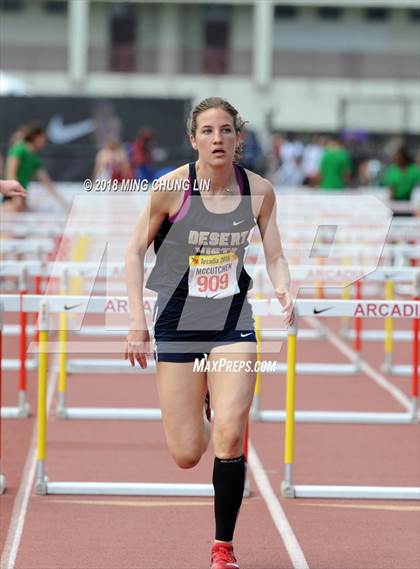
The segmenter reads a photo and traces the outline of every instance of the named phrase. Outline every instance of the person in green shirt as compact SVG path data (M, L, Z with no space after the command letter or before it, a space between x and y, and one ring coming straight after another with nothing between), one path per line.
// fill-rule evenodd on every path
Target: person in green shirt
M47 172L42 166L38 153L46 144L46 134L42 126L35 124L28 126L24 134L23 139L12 145L7 154L6 167L6 178L13 180L17 180L26 191L30 182L34 177L43 184L50 194L57 199L64 208L68 209L69 205L65 199L59 194ZM7 196L3 197L7 210L12 211L19 212L27 210L27 200L26 195L24 197L20 196Z
M391 193L391 200L402 201L410 201L412 193L415 187L420 184L420 168L413 160L407 147L403 146L398 149L393 157L393 163L385 169L383 176L384 185L389 186Z
M340 190L349 186L352 166L350 156L347 150L342 145L339 139L335 138L330 138L321 160L320 169L320 187L327 190Z

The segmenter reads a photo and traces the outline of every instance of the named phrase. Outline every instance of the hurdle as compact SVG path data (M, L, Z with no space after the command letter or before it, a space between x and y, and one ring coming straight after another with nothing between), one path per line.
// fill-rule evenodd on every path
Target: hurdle
M38 354L39 361L38 370L39 383L38 434L38 478L35 490L41 494L53 493L78 494L146 495L180 495L195 496L212 495L213 489L210 485L176 485L140 483L98 483L48 482L45 469L46 445L46 384L48 364L47 351L49 323L48 319L49 313L62 313L67 302L73 302L75 312L85 313L89 304L89 313L104 313L110 298L105 297L67 297L52 295L47 299L34 295L25 295L21 302L19 296L8 295L3 297L4 311L17 311L20 307L25 311L38 311L41 302L40 317L40 342ZM338 301L332 306L329 300L297 300L298 314L305 316L313 315L314 308L321 309L329 307L328 316L366 317L366 311L374 305L377 309L372 317L385 317L384 308L394 317L420 318L420 302L387 301ZM281 314L282 309L278 302L273 300L254 300L253 304L257 316ZM288 373L294 382L296 351L291 343L290 354L288 351ZM291 464L289 459L289 475L285 478L291 488ZM288 405L290 423L290 410L292 406L289 394ZM288 427L288 441L293 440ZM293 456L288 445L288 457ZM293 385L289 389L293 392ZM289 491L285 485L285 492ZM318 316L324 316L323 312Z
M2 408L2 364L1 366L2 360L2 352L3 330L3 306L0 300L0 411ZM6 479L1 470L2 464L2 414L0 414L0 494L3 494L6 488Z
M38 418L37 461L37 479L35 487L36 493L42 495L52 494L69 495L93 495L168 496L209 497L214 496L213 484L181 483L141 483L119 482L49 482L46 473L46 437L47 417L46 406L48 362L47 350L48 336L48 321L49 313L47 301L43 300L41 304L40 320L39 357ZM248 476L245 481L244 498L249 497L251 492ZM249 423L246 432L244 452L247 457L248 449Z
M214 495L214 490L212 484L152 483L108 482L50 482L46 475L46 441L47 421L46 400L47 390L49 317L51 313L62 313L68 298L61 296L50 296L48 300L36 295L26 295L21 304L19 297L15 295L3 296L3 307L5 311L16 312L21 305L25 312L39 311L38 388L37 439L37 478L35 486L36 493L41 495L52 494L118 495L155 496L190 496L201 497ZM94 313L104 313L107 299L103 297L75 297L82 301L75 311L84 312L89 301L90 311ZM248 482L243 496L248 497L250 492L249 482Z
M121 373L121 368L133 375L154 373L155 369L155 360L149 360L147 369L128 366L126 362L119 359L108 360L96 359L68 360L67 356L68 324L68 314L64 311L59 314L60 321L59 332L59 377L56 416L61 419L74 420L138 420L157 421L161 420L161 412L159 408L122 408L100 407L71 407L67 405L67 374L86 373ZM63 297L67 296L69 275L65 267L62 272L61 285L61 293Z
M338 300L333 304L328 300L312 300L306 299L297 301L298 310L301 316L313 316L314 308L322 311L317 315L321 317L330 316L335 317L340 316L355 317L359 318L368 316L382 318L386 316L412 318L415 322L420 316L420 302L388 301L374 300L346 301ZM417 392L413 392L412 405L408 413L363 413L329 412L317 411L296 412L296 422L323 422L393 424L401 424L410 423L417 420L418 404L418 377L413 373L413 388L415 383ZM64 311L64 305L70 302L76 312L85 312L89 302L89 313L104 313L106 307L110 301L115 301L115 297L75 297L49 296L48 301L48 306L52 313L59 313ZM257 300L252 300L256 316L280 315L282 310L278 301L273 299L267 300ZM263 421L283 421L286 417L286 413L279 411L260 411L256 418ZM23 310L34 311L38 309L41 298L34 295L26 295L23 300ZM19 296L9 296L4 298L5 311L19 311ZM413 345L413 357L416 352L418 362L418 344ZM328 307L328 314L323 310ZM136 410L126 411L136 413Z
M323 266L303 267L296 266L291 269L292 281L311 282L316 280L340 283L356 281L356 296L361 297L362 283L358 278L367 270L363 265L349 266ZM351 337L354 341L354 348L359 358L352 364L297 363L297 373L301 375L336 375L345 376L354 375L360 372L360 364L363 335L361 324L361 319L355 317L353 334L345 337ZM395 274L399 282L415 282L420 276L420 271L411 267L398 268L385 266L377 269L363 278L370 282L381 282ZM262 339L282 340L287 338L287 334L274 331L263 330ZM276 371L282 373L287 373L287 364L278 364ZM320 330L312 338L319 338L326 335ZM406 366L406 374L410 375L412 369ZM308 330L306 337L311 337ZM406 337L411 340L412 334Z
M52 239L44 238L40 238L36 239L31 239L29 243L25 240L19 239L1 239L1 250L2 254L25 254L32 253L37 250L39 250L45 253L51 253L54 248L54 244Z
M120 359L93 359L77 359L67 360L66 336L65 332L66 324L62 324L60 328L61 339L60 348L60 371L59 394L56 413L59 418L66 419L145 420L161 420L160 410L156 408L109 408L87 407L71 407L66 404L66 373L127 373L136 374L153 372L155 368L155 362L150 360L148 370L133 368ZM315 411L301 412L297 411L297 420L305 422L376 422L388 424L394 422L404 424L412 421L411 416L403 413L387 414L366 413L368 414L352 413ZM351 279L356 278L364 267L297 267L293 269L294 277L303 280L309 276L314 279L319 272L331 279L333 275L338 281L344 278ZM253 403L253 416L255 420L275 422L285 420L285 412L278 410L260 410L258 396ZM90 271L97 265L90 263L59 263L59 268L72 274L82 274L86 271ZM324 368L324 363L307 364L303 363L297 366L298 373L323 374ZM260 332L263 339L280 340L288 336L284 333L274 330L264 330ZM353 369L359 364L342 364L330 369L330 373L341 374L344 366L348 369ZM379 279L383 273L392 268L382 267L367 277ZM285 364L277 365L276 373L283 373L286 368ZM31 271L37 269L37 265L32 263L29 267ZM112 272L118 265L106 268ZM68 321L63 314L64 322ZM125 330L119 333L125 335ZM320 337L320 333L313 336Z
M37 479L35 487L36 493L42 495L52 494L105 495L166 496L210 496L214 495L213 486L209 484L181 484L159 483L100 482L50 482L46 475L46 435L47 419L46 404L48 361L47 351L49 307L47 300L41 301L40 320L39 356L38 399L37 471Z
M413 317L414 338L411 369L412 373L411 398L410 405L406 412L363 412L341 411L305 411L295 410L295 421L300 423L330 423L353 424L411 424L418 421L418 352L419 348L418 341L418 317L420 316L419 303L414 302L407 305L410 309L416 310L417 318ZM331 302L327 300L322 300L315 302L311 300L297 300L296 304L299 309L300 315L307 316L350 316L351 312L348 307L355 307L352 315L356 321L367 316L370 312L374 312L374 317L383 317L376 313L377 309L383 312L386 308L390 313L396 306L396 315L400 305L396 302L392 302L357 300L348 301L339 300ZM261 387L258 381L258 388L252 409L252 418L257 421L266 422L285 422L287 417L287 410L269 410L261 408L260 399ZM285 339L283 332L270 334L270 339ZM295 371L299 376L299 366L295 363ZM286 378L289 371L289 361L286 366ZM256 316L256 322L260 326L260 317ZM359 363L360 352L356 352ZM329 310L324 312L323 307ZM338 314L341 310L344 314ZM393 318L398 316L392 314ZM260 347L258 353L262 352Z
M406 283L411 291L411 296L416 297L420 281L420 269L413 267L393 267L378 267L374 272L364 278L368 281L383 282L385 287L385 300L393 300L395 296L395 284ZM384 341L385 355L384 371L391 370L393 343L394 341L411 342L413 337L411 332L404 330L394 330L392 318L385 318L385 323L384 330L362 330L361 337L363 341ZM346 330L342 330L342 335L345 339L354 340L355 335L354 331Z
M385 352L385 360L383 368L384 372L392 375L409 377L411 374L411 370L409 366L405 365L399 365L393 364L393 326L392 319L386 319ZM414 292L413 296L415 300L419 300L420 296L420 272L417 268L416 273L416 277L414 283ZM413 343L413 354L415 354L416 350L415 346L418 338L418 331L417 324L415 321L414 323L412 335ZM392 281L390 281L386 290L387 294L387 298L392 299L394 290ZM416 373L419 374L418 361L417 359L417 368Z
M294 485L293 480L293 472L295 441L295 390L296 368L297 334L298 323L289 329L288 348L288 369L286 387L286 423L285 427L284 476L280 489L282 497L289 498L321 498L366 499L397 500L420 500L420 487L367 486L313 485ZM420 315L420 302L411 302L410 306L414 312L414 316L409 316L418 322ZM399 305L396 303L388 303L392 308ZM414 361L414 366L418 361L418 349L417 347L417 362Z
M5 370L14 370L18 371L18 401L16 407L1 407L0 413L2 418L13 419L22 419L28 417L31 412L30 405L27 399L27 369L35 369L36 365L36 360L28 361L26 356L27 348L27 313L22 308L24 296L27 294L27 273L24 267L22 267L19 274L19 300L20 304L19 313L19 360L6 360L2 361L2 368Z

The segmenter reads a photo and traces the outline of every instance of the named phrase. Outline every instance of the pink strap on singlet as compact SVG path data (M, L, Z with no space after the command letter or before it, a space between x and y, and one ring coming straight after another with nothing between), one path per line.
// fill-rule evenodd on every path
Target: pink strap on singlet
M186 215L189 209L191 198L191 191L192 187L191 180L189 177L188 191L184 191L183 201L181 206L179 210L172 216L168 216L168 220L172 223L175 223L183 219Z

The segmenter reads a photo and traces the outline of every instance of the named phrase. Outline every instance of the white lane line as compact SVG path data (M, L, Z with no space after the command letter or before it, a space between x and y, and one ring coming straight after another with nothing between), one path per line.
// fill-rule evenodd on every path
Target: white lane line
M248 464L254 478L259 491L264 500L271 515L273 521L282 539L289 556L292 562L294 569L310 569L303 552L289 523L282 507L273 489L262 464L251 442L249 440L248 455Z
M388 380L379 372L372 367L364 359L360 363L360 369L368 376L379 386L389 393L393 397L409 412L412 410L412 404L409 397ZM358 357L357 353L340 339L329 327L326 326L322 329L326 332L327 338L339 351L353 362L356 362ZM317 327L320 325L314 317L306 317L306 319L311 326Z
M8 532L0 562L0 569L14 569L16 559L22 535L31 492L33 486L36 469L37 424L35 422L30 445L24 467L21 483L15 498L13 509ZM47 416L48 416L56 386L57 376L55 369L57 363L58 355L56 355L55 360L51 365L48 380L47 403Z

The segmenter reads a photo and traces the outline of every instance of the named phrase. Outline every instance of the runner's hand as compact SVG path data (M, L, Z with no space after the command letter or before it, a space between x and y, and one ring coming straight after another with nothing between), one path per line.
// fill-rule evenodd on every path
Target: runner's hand
M147 366L147 356L150 352L150 338L148 330L130 330L128 333L125 348L125 360L128 359L133 367L135 366L135 361L137 361L141 368L145 369Z
M26 197L26 192L19 182L15 180L0 180L0 193L7 197Z
M283 308L283 318L286 328L292 326L294 322L294 313L293 311L294 301L289 291L280 291L276 290L275 293L277 298L281 304Z

